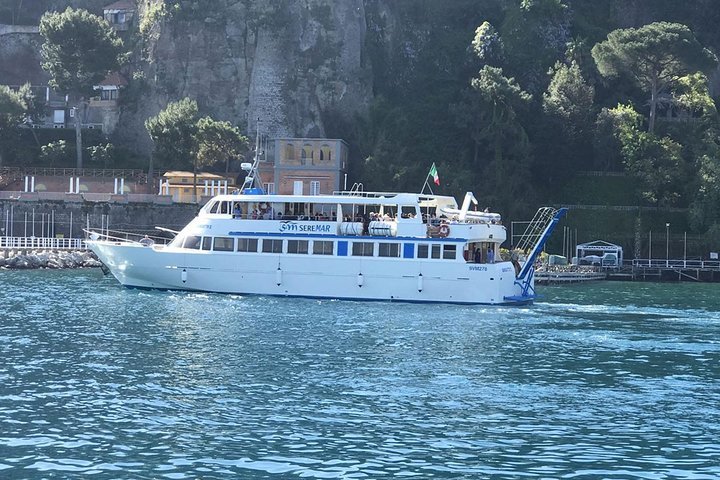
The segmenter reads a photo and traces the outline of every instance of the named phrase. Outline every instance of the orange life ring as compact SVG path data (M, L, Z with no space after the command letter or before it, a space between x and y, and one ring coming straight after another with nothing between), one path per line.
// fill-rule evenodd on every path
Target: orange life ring
M440 237L446 237L449 235L450 231L449 225L445 224L441 224L439 228L438 233Z

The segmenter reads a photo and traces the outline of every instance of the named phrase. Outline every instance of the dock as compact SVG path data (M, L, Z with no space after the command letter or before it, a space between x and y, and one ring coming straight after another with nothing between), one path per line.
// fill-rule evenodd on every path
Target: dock
M720 282L720 260L681 260L637 259L632 261L630 265L614 268L606 268L608 280L650 281L663 282L677 282L681 281L700 282Z

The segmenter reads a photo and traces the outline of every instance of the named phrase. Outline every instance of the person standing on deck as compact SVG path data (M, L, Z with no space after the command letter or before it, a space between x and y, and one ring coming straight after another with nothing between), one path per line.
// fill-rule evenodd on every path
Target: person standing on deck
M492 246L489 246L487 252L487 263L494 263L494 250Z

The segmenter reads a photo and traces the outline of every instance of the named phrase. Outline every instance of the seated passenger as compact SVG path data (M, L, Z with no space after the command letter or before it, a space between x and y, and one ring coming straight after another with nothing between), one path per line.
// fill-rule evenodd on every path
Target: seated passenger
M235 203L234 206L232 216L233 214L233 218L241 218L243 213L239 203Z

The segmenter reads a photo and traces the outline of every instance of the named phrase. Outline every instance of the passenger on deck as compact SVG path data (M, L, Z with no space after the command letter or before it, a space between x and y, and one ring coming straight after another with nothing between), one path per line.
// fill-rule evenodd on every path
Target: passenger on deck
M153 245L154 243L155 242L146 235L138 242L142 245L148 247Z
M487 254L487 263L494 263L494 250L492 247L488 247Z
M242 218L242 213L243 213L239 203L235 203L234 205L233 212L233 218Z
M477 263L482 263L482 253L480 248L476 248L474 252L474 262Z

